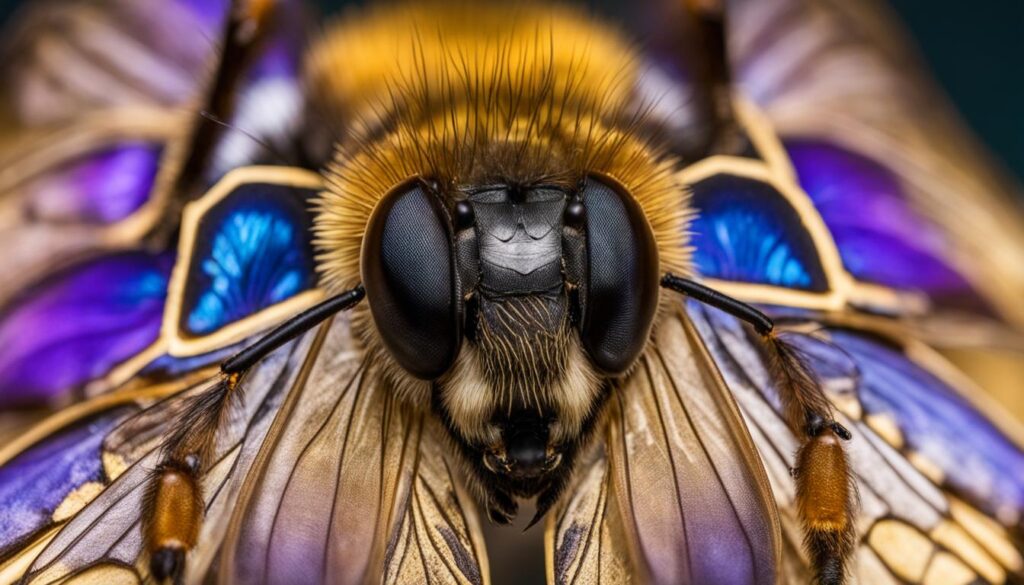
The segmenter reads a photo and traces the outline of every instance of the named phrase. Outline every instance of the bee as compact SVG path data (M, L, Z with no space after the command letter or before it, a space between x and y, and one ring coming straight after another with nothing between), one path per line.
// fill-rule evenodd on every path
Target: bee
M921 108L921 83L869 7L792 0L652 2L617 23L562 5L411 1L361 8L312 36L301 4L288 0L237 0L222 4L86 2L27 12L6 50L9 130L0 185L9 259L0 270L0 405L19 426L33 405L62 406L32 428L11 427L0 461L0 581L25 583L490 582L481 521L510 524L523 500L535 499L533 524L544 521L548 580L553 583L1016 583L1023 577L1024 463L1020 428L934 349L1020 343L1024 226L983 161L961 148L960 131ZM195 39L213 36L220 47L198 51Z

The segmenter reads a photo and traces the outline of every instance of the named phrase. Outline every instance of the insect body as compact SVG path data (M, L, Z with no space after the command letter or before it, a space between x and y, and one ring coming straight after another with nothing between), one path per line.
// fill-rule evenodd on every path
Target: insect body
M536 522L544 517L551 582L764 583L1014 582L1024 565L1012 538L1019 532L1024 486L1001 467L1024 471L1021 447L963 396L909 323L942 313L950 290L999 312L1002 291L974 290L953 261L899 231L885 240L910 257L899 278L858 265L855 254L882 237L844 239L852 211L830 212L830 200L867 196L917 218L882 165L830 144L779 138L764 112L736 89L724 44L723 11L711 3L681 3L664 14L681 29L668 46L655 39L642 54L618 31L568 7L408 4L370 9L342 20L307 48L301 74L306 108L250 141L303 166L246 166L224 173L219 161L231 159L232 129L255 123L242 102L259 91L265 56L283 46L274 23L287 5L237 2L223 21L225 44L202 110L188 135L172 139L151 199L154 216L131 216L141 229L114 247L104 229L69 268L54 261L52 281L33 282L10 306L0 336L63 309L76 281L96 282L91 308L122 299L136 277L105 278L127 258L150 270L134 307L159 297L159 335L143 348L87 354L58 338L63 357L119 364L65 383L93 393L0 453L0 503L14 519L0 531L0 577L36 583L125 579L165 582L487 582L487 562L474 509L503 524L517 515L518 499L537 497ZM764 2L735 11L740 34L763 20ZM943 286L930 288L919 268L940 266ZM75 335L122 340L98 326ZM800 24L799 10L779 1L777 11ZM745 43L786 54L766 36ZM817 31L792 25L795 42ZM47 229L46 221L27 220L22 230ZM949 453L971 459L973 477Z

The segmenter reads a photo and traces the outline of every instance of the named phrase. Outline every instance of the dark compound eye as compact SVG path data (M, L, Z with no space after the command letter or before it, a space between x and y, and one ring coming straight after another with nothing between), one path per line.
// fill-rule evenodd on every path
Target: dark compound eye
M370 219L364 240L362 256L362 278L373 318L385 346L400 365L411 374L421 379L435 379L445 372L454 361L461 343L461 300L456 290L451 230L447 214L440 200L418 181L394 189L378 205Z
M585 207L586 245L585 299L580 332L582 343L595 366L605 373L614 375L624 372L641 353L649 336L658 301L659 281L657 248L652 231L638 203L622 190L595 179L589 179L583 189L583 203Z

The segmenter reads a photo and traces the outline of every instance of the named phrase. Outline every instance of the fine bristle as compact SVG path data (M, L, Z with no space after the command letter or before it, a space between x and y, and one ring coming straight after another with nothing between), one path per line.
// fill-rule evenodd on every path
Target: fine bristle
M188 398L179 419L161 446L166 460L182 462L189 456L196 457L202 466L208 465L214 444L216 432L242 398L237 385L238 376L219 376L210 387Z
M803 526L805 548L811 563L815 585L842 585L846 583L846 563L855 548L856 536L857 490L850 469L843 442L851 438L850 432L834 421L831 408L820 383L799 349L790 343L785 335L773 332L762 337L769 371L778 391L788 426L801 441L793 471L796 482L796 507Z
M337 120L338 151L326 174L327 188L319 200L316 228L320 272L330 288L344 288L358 282L361 245L365 227L375 204L390 190L414 175L429 178L454 195L455 187L499 181L560 184L572 189L589 173L604 174L621 183L642 206L656 236L662 268L684 274L691 272L686 232L689 215L686 190L675 177L675 161L650 144L641 131L649 104L637 103L634 90L642 70L633 50L617 33L571 10L528 4L523 6L463 5L420 4L385 7L338 25L310 54L307 79L318 108Z
M832 420L831 407L818 382L798 349L786 341L785 334L772 333L763 337L768 367L773 379L778 382L784 412L787 423L797 436L806 435L811 418L823 422Z

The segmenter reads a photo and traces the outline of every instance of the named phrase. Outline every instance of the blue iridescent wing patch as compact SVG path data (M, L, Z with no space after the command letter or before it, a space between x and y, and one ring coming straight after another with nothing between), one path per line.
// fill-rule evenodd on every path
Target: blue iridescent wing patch
M826 292L830 286L814 243L796 211L783 196L770 185L753 179L727 175L716 175L694 184L692 204L697 214L691 225L694 260L697 270L702 277L753 284L771 285L813 292Z
M317 183L291 184L259 179L259 173L271 167L251 167L230 173L191 209L187 210L169 310L164 327L172 330L172 337L188 343L220 334L228 334L244 320L316 289L317 281L310 201L317 193ZM293 169L275 169L267 172L295 173L304 179L312 175ZM231 341L203 345L202 352L218 349ZM175 355L194 355L200 351L173 351Z
M316 286L314 254L311 238L311 218L307 208L308 198L315 194L309 191L291 190L268 184L248 184L239 188L212 211L200 224L193 264L185 290L184 307L180 324L181 330L190 336L203 336Z
M100 377L153 343L159 335L173 257L169 254L151 254L143 252L130 252L105 256L79 264L57 274L32 288L33 292L12 304L0 316L0 345L4 350L0 355L0 407L36 404L60 398L68 391Z
M180 324L183 331L195 336L207 335L224 326L314 287L316 283L309 217L305 210L306 195L293 192L294 199L270 193L278 187L266 185L246 185L208 217L200 228L202 234L197 242L196 258L202 260L196 264L185 293L186 311Z

